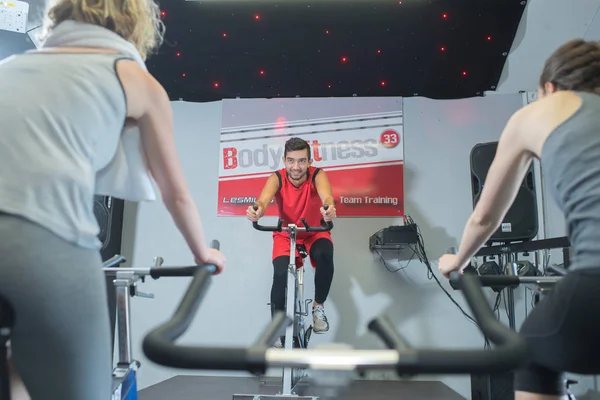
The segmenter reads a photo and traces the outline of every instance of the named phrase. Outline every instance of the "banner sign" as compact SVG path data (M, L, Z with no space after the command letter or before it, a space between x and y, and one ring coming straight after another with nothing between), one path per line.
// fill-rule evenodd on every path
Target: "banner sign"
M245 216L247 207L253 204L263 188L267 179L274 171L285 167L283 160L285 142L292 137L300 137L309 143L312 151L313 165L325 171L331 184L338 217L380 217L385 216L398 217L404 215L403 188L403 166L404 156L403 123L402 110L390 112L292 121L287 121L282 118L272 124L251 125L222 128L220 145L218 193L218 216ZM277 216L277 206L273 203L267 210L266 216ZM223 101L223 115L230 114L226 108L228 101Z

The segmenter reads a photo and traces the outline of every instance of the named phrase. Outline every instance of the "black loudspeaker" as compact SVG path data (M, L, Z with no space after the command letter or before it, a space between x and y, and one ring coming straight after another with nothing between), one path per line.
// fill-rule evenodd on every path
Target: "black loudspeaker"
M512 372L504 372L506 373L486 374L479 375L473 374L471 376L471 400L514 400L514 387L513 383L514 375Z
M534 177L534 167L532 163L521 185L514 201L497 231L491 237L489 242L506 242L525 241L533 239L538 234L538 221L537 200ZM470 158L470 166L471 172L473 208L477 204L484 186L487 174L490 167L495 156L498 142L476 144L471 151Z
M124 201L110 196L94 196L94 213L98 222L100 229L98 237L102 244L100 252L103 262L116 254L121 254L121 246L123 221ZM115 339L116 305L116 291L113 282L114 277L106 277L106 285L112 336L112 342L114 345Z

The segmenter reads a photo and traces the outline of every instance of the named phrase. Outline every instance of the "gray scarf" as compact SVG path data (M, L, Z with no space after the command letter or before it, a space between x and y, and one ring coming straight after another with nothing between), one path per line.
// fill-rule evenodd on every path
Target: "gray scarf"
M55 47L97 47L104 48L116 51L135 60L143 69L147 70L144 62L140 54L133 44L124 39L117 34L105 28L95 25L83 23L71 20L66 20L54 27L42 48Z

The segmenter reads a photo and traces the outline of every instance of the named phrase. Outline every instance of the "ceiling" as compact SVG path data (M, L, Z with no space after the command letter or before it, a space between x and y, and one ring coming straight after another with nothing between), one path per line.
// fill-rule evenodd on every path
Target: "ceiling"
M572 3L561 0L375 0L286 0L208 0L202 1L164 0L162 8L167 29L166 40L159 53L148 60L148 68L166 88L172 100L213 101L230 98L393 96L419 96L441 99L462 98L494 93L512 93L522 90L534 90L543 61L557 46L574 37L600 40L599 0L578 0ZM29 35L0 31L0 59L35 47L31 38L41 20L44 0L30 0Z
M481 95L486 90L495 89L514 38L525 7L522 1L475 0L467 1L445 0L429 1L403 0L339 1L326 0L312 1L193 1L171 0L162 7L167 28L166 43L158 55L148 60L148 68L166 88L171 98L192 101L209 101L232 98L391 96L423 96L433 98L454 98Z

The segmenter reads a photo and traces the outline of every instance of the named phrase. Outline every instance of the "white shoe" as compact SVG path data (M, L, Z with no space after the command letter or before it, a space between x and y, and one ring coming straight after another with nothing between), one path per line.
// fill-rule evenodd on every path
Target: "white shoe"
M329 331L329 324L327 318L325 314L323 305L318 305L315 307L313 307L313 333L323 333Z

